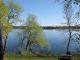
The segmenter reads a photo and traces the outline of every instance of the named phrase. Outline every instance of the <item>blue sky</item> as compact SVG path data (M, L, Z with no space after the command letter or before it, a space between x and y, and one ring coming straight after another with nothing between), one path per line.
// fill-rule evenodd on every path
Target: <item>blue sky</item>
M23 11L21 14L21 18L25 20L28 14L30 13L35 15L36 16L37 16L39 24L45 26L50 26L61 25L61 23L63 23L65 21L63 17L63 12L62 5L61 5L57 3L53 3L52 4L53 0L13 0L20 5L22 7Z

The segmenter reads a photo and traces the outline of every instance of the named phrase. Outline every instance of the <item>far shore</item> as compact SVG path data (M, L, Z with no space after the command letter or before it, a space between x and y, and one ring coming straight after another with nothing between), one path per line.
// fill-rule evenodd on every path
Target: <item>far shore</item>
M80 29L80 26L40 26L44 29ZM27 26L13 26L13 28L18 29L23 29Z

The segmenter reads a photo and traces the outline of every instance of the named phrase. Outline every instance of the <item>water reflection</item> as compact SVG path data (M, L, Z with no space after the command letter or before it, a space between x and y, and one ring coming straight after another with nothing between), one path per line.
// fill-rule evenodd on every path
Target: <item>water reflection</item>
M44 34L46 39L51 47L51 53L57 55L55 54L62 55L60 54L65 54L67 49L67 41L68 43L67 38L68 38L67 34L68 32L66 28L66 30L56 29L58 30L53 29L55 30L44 30ZM19 42L19 40L17 36L17 33L21 30L19 29L14 29L13 31L9 33L8 41L7 48L7 52L15 52L17 47L16 47ZM76 53L77 50L76 49L78 46L77 42L75 42L72 40L70 44L70 49L68 49L72 52L70 53ZM80 32L78 31L80 30L71 30L74 32L72 34L76 33L75 34Z

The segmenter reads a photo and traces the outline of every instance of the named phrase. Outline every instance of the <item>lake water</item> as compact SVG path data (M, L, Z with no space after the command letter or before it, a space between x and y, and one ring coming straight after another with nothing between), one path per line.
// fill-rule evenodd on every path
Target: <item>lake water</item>
M51 47L51 53L57 55L55 54L59 55L67 53L66 52L67 44L68 40L67 42L68 35L68 31L64 30L65 31L61 30L57 30L54 29L50 30L44 30L44 35L46 39ZM8 41L7 46L7 52L15 52L17 48L18 47L16 47L19 42L19 40L17 36L17 33L21 30L17 29L14 29L13 31L9 33ZM69 51L71 51L71 53L76 53L77 49L76 49L78 46L79 45L75 42L71 41ZM73 31L73 33L77 33L79 32Z

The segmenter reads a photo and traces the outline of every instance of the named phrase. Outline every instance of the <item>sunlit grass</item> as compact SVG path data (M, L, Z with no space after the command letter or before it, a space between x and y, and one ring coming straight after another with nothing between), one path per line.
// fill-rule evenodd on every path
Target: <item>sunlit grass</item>
M4 59L5 60L58 60L58 57L49 57L51 56L47 57L48 56L44 57L32 56L19 55L13 54L12 54L5 54Z

